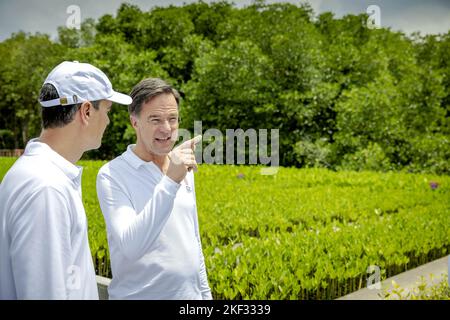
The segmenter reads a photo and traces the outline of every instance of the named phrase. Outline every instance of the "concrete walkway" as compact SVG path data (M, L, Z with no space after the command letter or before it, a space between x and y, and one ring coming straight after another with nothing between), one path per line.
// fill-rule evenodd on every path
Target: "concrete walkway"
M381 289L374 289L365 288L339 298L336 300L381 300L380 296L384 290L392 291L393 287L391 282L394 281L402 288L406 290L411 290L417 286L417 282L420 281L420 277L423 276L429 285L437 283L441 281L441 277L443 273L449 273L449 264L450 256L447 256L402 273L387 279L381 282ZM432 274L436 277L431 282L430 274Z

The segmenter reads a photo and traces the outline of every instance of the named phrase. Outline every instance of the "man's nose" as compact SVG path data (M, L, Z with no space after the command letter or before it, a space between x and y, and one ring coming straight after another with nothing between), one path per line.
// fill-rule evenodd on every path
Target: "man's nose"
M164 120L160 128L162 130L165 132L171 131L171 127L169 122L168 120Z

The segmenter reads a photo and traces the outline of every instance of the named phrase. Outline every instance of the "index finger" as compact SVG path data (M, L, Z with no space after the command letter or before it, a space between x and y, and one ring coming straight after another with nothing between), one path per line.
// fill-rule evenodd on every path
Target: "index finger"
M200 135L198 135L192 139L191 142L191 146L195 146L197 144L202 140L202 136Z
M186 141L179 145L178 148L183 149L189 148L194 149L196 144L201 141L202 137L200 134L192 139Z

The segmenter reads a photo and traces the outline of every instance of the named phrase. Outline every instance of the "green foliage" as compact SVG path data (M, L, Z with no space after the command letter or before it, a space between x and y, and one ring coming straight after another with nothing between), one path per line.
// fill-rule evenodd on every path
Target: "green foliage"
M298 162L302 164L302 166L307 167L331 167L330 155L332 154L332 146L324 139L320 139L313 142L305 140L297 143L295 151L297 158Z
M89 46L93 44L95 40L96 29L95 27L96 23L94 19L89 18L81 23L80 29L63 27L62 26L58 27L58 34L59 42L64 46L70 48L76 48L84 46Z
M252 43L247 41L230 40L222 42L218 48L205 53L196 60L196 66L192 80L183 88L187 92L186 105L182 110L182 119L192 128L195 120L202 120L204 127L213 127L224 131L228 128L265 128L266 120L272 109L266 102L270 97L273 81L268 77L272 67L268 58L263 54L259 48ZM236 52L241 53L236 56Z
M155 8L146 14L141 25L143 37L139 40L143 47L155 49L156 50L162 48L173 46L181 46L184 38L191 34L194 30L194 26L188 13L182 8L172 6L165 8Z
M188 4L184 6L184 10L188 12L194 25L194 31L196 35L201 35L210 40L215 42L220 41L218 31L219 25L224 21L226 21L234 10L232 5L225 1L213 2L208 4L200 0L199 2Z
M181 85L191 79L194 62L197 57L212 50L214 45L209 40L205 39L198 35L190 35L183 38L181 47L175 46L165 47L160 50L161 60L161 64L164 69L167 70L171 77L177 80L177 84Z
M379 265L382 270L382 277L386 278L448 253L450 235L447 227L449 204L445 199L448 195L447 187L440 188L449 177L441 177L391 173L380 174L368 172L358 173L345 171L337 173L322 169L299 170L283 168L274 176L260 176L256 167L231 167L201 166L196 181L201 231L210 280L216 298L235 299L332 299L366 286L367 270L368 265ZM443 183L435 190L430 190L429 180L436 180ZM220 186L214 181L221 181ZM444 203L439 203L440 196Z
M14 145L14 132L8 129L1 129L0 132L0 149L7 149L11 146Z
M385 290L381 296L383 299L390 300L450 300L450 291L448 279L448 274L441 274L441 280L435 283L435 277L433 274L429 274L429 280L422 276L416 283L416 286L413 288L408 290L402 287L393 281L393 290Z
M196 178L196 189L201 237L210 284L215 298L224 299L333 299L366 286L367 268L371 265L379 265L383 279L449 254L450 246L450 212L450 178L446 176L385 172L387 173L342 171L337 173L326 169L307 169L281 168L275 176L260 175L260 167L238 166L200 165ZM98 204L95 188L96 175L104 161L79 161L84 168L82 181L83 197L89 224L89 239L97 274L111 277L107 245L105 223ZM0 158L0 180L16 159ZM431 181L439 184L434 190L430 186Z
M434 134L435 135L429 134L415 137L410 140L411 146L411 150L414 150L412 157L412 163L405 168L412 172L419 172L424 169L428 171L437 173L442 172L450 172L450 162L447 160L450 159L450 140L448 135Z
M387 171L392 167L390 162L383 150L377 143L370 142L367 147L358 151L353 154L347 154L344 156L341 168L347 170L354 170L358 171L362 170L381 171Z
M310 23L311 13L311 8L306 4L297 6L292 4L285 3L265 4L263 1L238 10L234 10L228 15L228 19L224 20L218 27L218 33L221 40L237 38L251 41L261 48L264 53L270 53L274 37L281 36L285 34L296 37L300 42L300 46L308 42L311 36L309 32L315 33ZM307 39L299 39L303 34ZM302 27L308 30L301 30ZM290 44L295 46L297 44Z
M21 32L13 35L12 37L0 43L0 56L2 62L0 66L0 90L2 98L0 100L0 111L2 115L0 119L0 130L7 130L2 132L10 137L6 140L13 143L6 148L22 148L29 139L40 133L40 111L38 102L39 92L41 86L47 75L62 56L64 48L61 46L52 42L47 35L43 35L39 34L33 35L26 34Z

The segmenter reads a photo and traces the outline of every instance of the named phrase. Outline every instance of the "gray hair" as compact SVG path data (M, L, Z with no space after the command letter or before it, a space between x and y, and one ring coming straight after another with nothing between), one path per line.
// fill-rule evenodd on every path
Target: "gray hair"
M180 95L178 91L165 81L159 78L146 78L134 86L130 94L133 100L131 104L127 107L130 115L135 115L139 116L143 105L149 101L154 97L166 93L173 94L176 100L177 105L179 108Z

